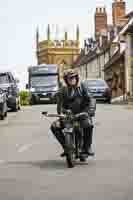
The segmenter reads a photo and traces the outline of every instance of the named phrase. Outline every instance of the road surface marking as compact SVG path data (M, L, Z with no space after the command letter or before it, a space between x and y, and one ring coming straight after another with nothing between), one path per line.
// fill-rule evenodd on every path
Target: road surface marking
M27 150L35 144L33 142L32 144L28 144L21 146L18 150L19 153L21 153Z
M42 139L41 141L39 136L38 141L37 139L31 143L23 145L18 148L18 153L21 153L30 149L33 145L37 145L37 144L41 143ZM49 129L48 133L50 131ZM43 135L42 134L42 136L43 136Z
M0 164L5 164L7 162L4 160L0 160Z

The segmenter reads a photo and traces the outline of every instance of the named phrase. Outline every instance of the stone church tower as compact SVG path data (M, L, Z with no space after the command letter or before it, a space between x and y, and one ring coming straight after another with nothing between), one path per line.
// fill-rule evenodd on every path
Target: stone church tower
M37 60L38 64L60 64L72 65L73 63L77 58L77 57L80 53L80 44L79 31L79 27L77 26L76 38L77 39L73 40L68 39L68 34L66 31L64 34L64 38L61 40L52 40L51 37L50 25L48 25L47 30L47 39L45 40L40 41L39 36L39 32L37 28L36 37L36 48L37 46L36 52Z
M72 65L80 54L80 43L79 26L77 26L76 35L75 33L76 37L75 40L71 40L68 38L68 34L65 30L64 34L64 38L61 40L52 40L51 37L50 25L48 25L47 30L47 39L45 40L40 41L39 36L39 32L37 28L36 35L36 48L37 64L57 64L58 66L59 74L61 78L65 69L71 68Z

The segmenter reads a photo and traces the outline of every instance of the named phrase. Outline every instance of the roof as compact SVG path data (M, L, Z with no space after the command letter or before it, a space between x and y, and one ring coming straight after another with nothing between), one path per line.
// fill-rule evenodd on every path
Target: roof
M104 46L100 47L100 51L99 55L104 53L105 52L109 49L111 44L113 43L111 42L115 43L119 42L119 40L120 36L125 34L129 31L132 31L133 33L133 11L132 11L126 15L128 17L129 16L131 17L127 23L128 24L124 25L122 29L114 39L107 44L105 45L104 43ZM75 65L79 65L78 66L86 64L97 56L97 55L96 51L97 47L95 49L91 51L88 54L84 55L86 54L81 54L78 58L76 63L75 64ZM111 59L112 60L111 62L115 62L116 58L117 60L119 56L123 56L122 55L125 50L125 48L123 48L121 53L117 52L113 56ZM106 64L108 67L108 63ZM112 63L109 64L110 65Z
M129 17L129 18L133 16L133 10L131 11L125 15L125 17Z
M118 42L119 41L119 37L124 34L126 34L130 27L133 26L133 16L129 21L122 29L119 33L115 38L113 41L114 42Z
M119 51L117 51L110 60L106 63L104 67L104 72L106 70L111 66L117 61L124 56L125 51L124 50L121 54Z
M11 70L2 69L4 70L2 70L1 68L0 73L12 73Z

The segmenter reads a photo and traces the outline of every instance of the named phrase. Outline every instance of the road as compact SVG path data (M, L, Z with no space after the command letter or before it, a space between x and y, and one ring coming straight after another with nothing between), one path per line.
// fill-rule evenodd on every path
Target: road
M132 200L133 196L133 116L133 110L126 107L127 106L105 105L97 105L97 109L94 134L94 138L93 138L96 154L95 158L89 158L88 163L85 164L77 163L76 167L72 169L67 169L66 166L65 161L58 156L62 150L49 130L50 122L45 119L41 116L41 111L47 109L50 113L55 111L55 105L46 105L23 108L19 113L9 113L9 117L4 121L0 121L0 200L82 200Z

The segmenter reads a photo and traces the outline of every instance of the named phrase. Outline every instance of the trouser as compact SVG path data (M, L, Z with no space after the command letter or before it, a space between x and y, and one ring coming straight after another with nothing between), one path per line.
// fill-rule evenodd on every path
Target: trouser
M88 152L89 149L92 143L93 131L93 125L88 124L90 125L89 126L83 127L83 151ZM58 141L61 145L64 150L65 146L65 137L62 130L64 129L61 126L60 128L59 121L55 121L51 126L51 130L54 135ZM81 124L82 126L82 123Z

